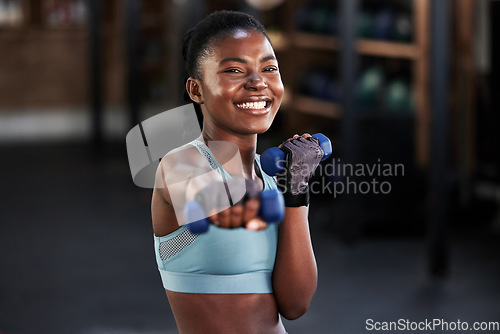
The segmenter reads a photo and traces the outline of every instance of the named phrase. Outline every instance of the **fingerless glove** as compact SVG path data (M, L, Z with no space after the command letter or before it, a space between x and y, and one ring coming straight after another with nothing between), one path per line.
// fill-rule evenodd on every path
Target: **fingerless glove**
M285 154L285 159L283 171L277 175L277 183L278 187L283 193L286 207L292 207L307 206L309 203L309 190L308 183L310 179L322 158L324 153L319 144L318 139L311 137L306 138L302 137L287 141L282 144L281 149Z

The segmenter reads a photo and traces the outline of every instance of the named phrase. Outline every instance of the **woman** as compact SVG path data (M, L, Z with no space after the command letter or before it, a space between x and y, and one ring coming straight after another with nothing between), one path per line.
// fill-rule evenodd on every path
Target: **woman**
M267 224L257 217L259 202L254 196L218 213L212 212L210 218L213 224L206 234L197 235L189 232L176 215L170 187L155 187L152 200L152 215L157 260L168 299L180 333L286 333L280 319L280 314L287 319L296 319L305 313L315 292L317 283L317 270L309 233L308 214L307 177L292 175L290 166L296 159L299 169L305 165L313 172L319 161L314 152L318 145L309 135L295 136L282 144L289 160L287 170L279 176L285 199L285 217L280 224ZM245 177L259 191L277 186L276 180L261 171L259 158L256 154L257 134L265 132L271 125L281 103L284 90L276 57L268 37L262 25L245 13L222 11L209 15L184 37L183 54L186 61L186 94L203 116L202 135L195 141L183 147L182 154L173 159L163 159L156 177L167 185L166 176L181 173L188 179L186 196L193 199L198 193L212 189L191 176L207 170L207 166L226 180L233 174ZM240 164L221 166L218 160L225 150L217 150L217 143L230 142L238 148L241 159ZM293 158L298 146L301 159ZM301 192L292 191L299 185Z

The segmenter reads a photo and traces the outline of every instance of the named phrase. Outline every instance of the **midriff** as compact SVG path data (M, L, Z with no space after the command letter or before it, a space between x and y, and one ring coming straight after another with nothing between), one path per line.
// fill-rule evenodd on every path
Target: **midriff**
M279 316L276 302L273 294L269 293L261 294L202 294L180 293L166 290L167 294L180 334L196 334L201 333L212 334L282 334L286 333Z

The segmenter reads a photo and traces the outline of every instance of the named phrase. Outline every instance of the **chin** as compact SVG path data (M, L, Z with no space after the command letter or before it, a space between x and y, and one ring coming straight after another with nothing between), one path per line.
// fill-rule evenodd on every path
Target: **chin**
M243 129L240 131L239 132L244 135L252 135L265 133L269 128L269 127L262 128L258 127L260 128L254 128L248 129L250 128Z
M259 134L264 133L267 131L268 131L272 124L272 119L271 121L259 122L261 124L255 124L249 127L248 124L246 127L248 135L249 134Z

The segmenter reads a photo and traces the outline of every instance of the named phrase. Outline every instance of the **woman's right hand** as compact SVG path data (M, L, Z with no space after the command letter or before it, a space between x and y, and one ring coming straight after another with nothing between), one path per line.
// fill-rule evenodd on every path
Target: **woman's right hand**
M199 179L194 179L190 181L186 192L188 199L196 200L204 209L207 218L216 226L229 229L242 227L256 231L266 228L267 224L263 219L258 216L260 205L260 190L257 182L237 176L225 181L218 180L208 183Z

